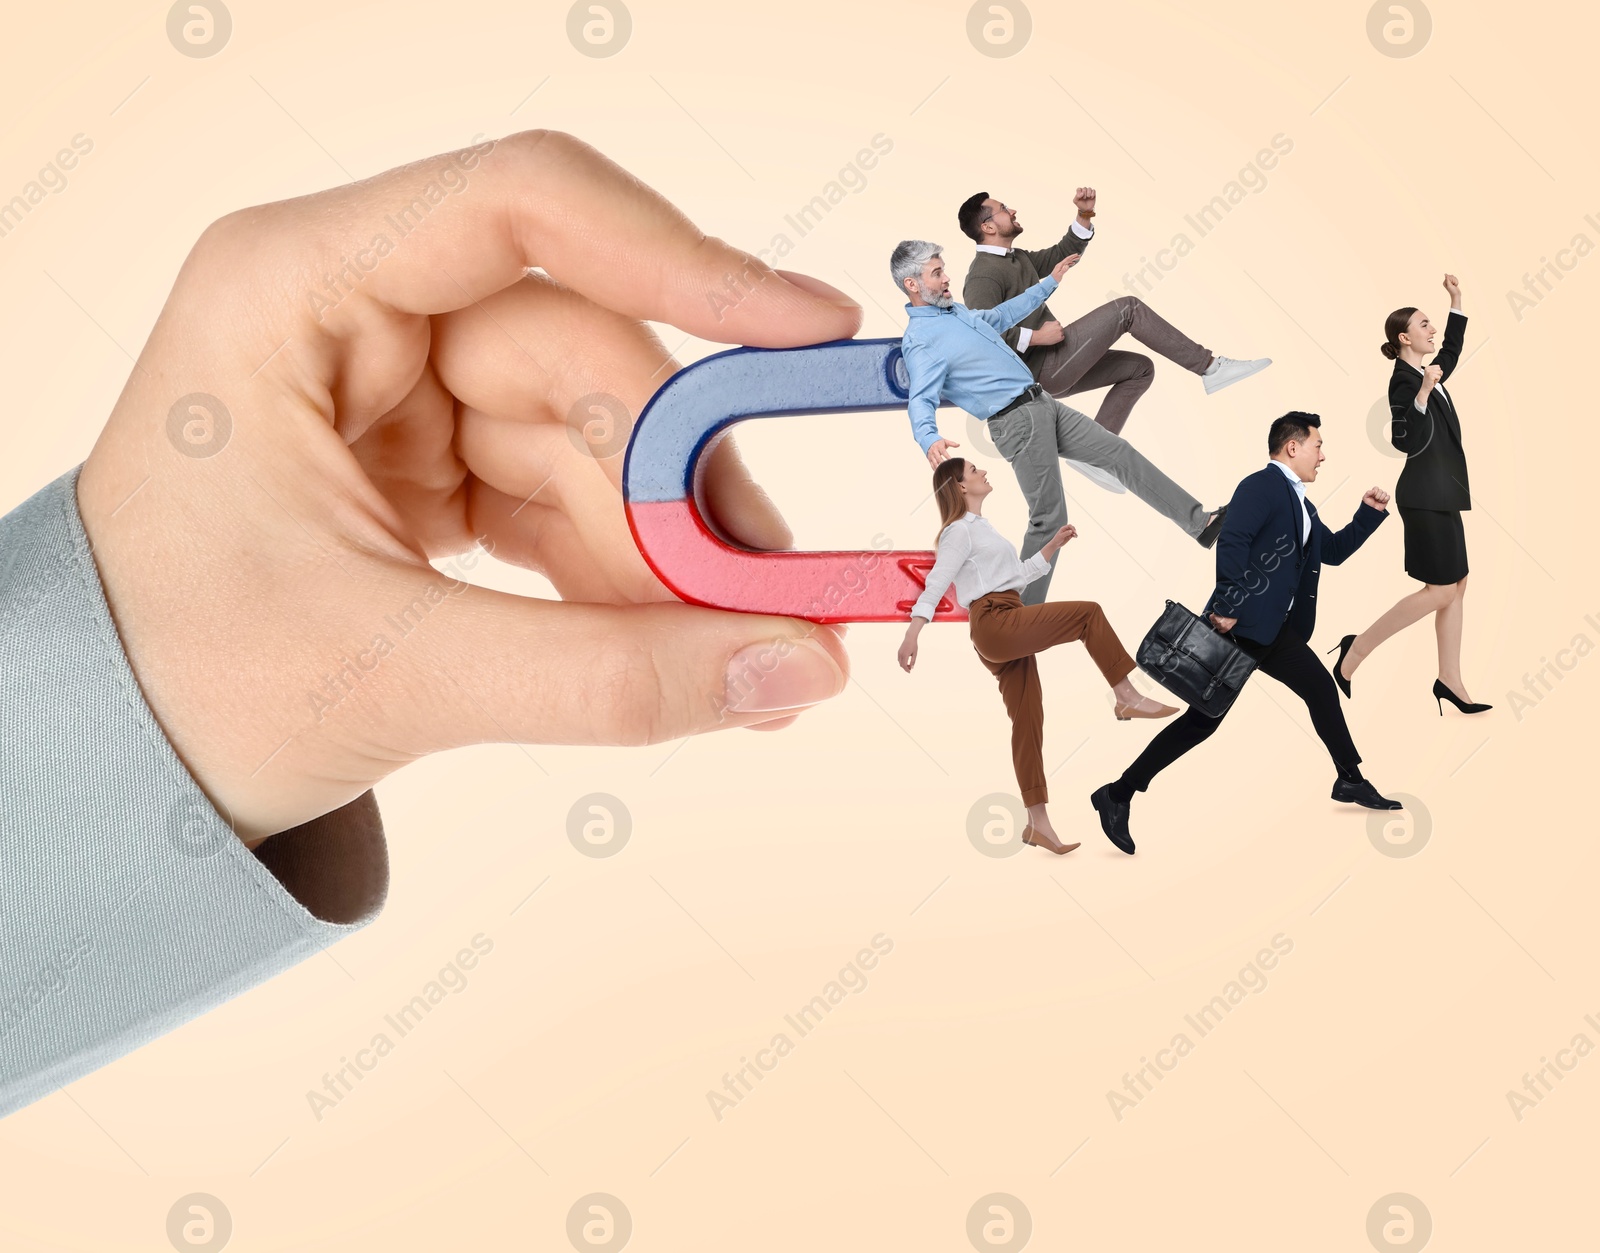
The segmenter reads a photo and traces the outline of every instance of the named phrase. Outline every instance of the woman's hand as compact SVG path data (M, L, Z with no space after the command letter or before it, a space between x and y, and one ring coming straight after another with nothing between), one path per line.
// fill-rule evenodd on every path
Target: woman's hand
M1077 532L1075 526L1068 524L1063 526L1042 546L1041 550L1047 559L1052 557L1072 539L1077 537Z
M123 646L149 705L189 771L249 844L342 806L400 767L432 752L480 742L641 745L727 727L780 723L844 688L849 662L835 631L793 619L723 612L679 603L645 565L629 533L620 493L621 458L634 417L676 366L646 322L669 322L700 338L771 348L853 336L860 308L826 283L778 271L700 231L667 201L591 147L564 133L531 131L415 163L341 188L233 213L208 228L190 253L78 482L79 505ZM724 439L709 465L708 503L728 533L754 549L788 548L788 529ZM545 574L567 604L493 592L434 570L430 558L470 571L481 550Z
M1082 260L1081 254L1074 253L1064 258L1053 268L1051 275L1059 284L1065 276L1068 271Z
M1425 407L1428 396L1441 379L1443 374L1442 367L1436 364L1430 364L1422 370L1423 383L1417 397L1418 403Z
M903 670L910 672L916 662L918 637L925 620L913 617L911 621L898 651L898 661Z
M1451 299L1451 308L1459 310L1462 306L1462 301L1460 285L1456 276L1446 273L1443 279L1443 285Z

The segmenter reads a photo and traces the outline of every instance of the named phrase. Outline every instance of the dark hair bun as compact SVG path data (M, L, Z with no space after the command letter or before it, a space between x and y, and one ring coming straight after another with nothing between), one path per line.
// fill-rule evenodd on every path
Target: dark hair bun
M1380 346L1380 351L1385 358L1389 360L1396 360L1398 356L1398 352L1394 345L1386 342Z

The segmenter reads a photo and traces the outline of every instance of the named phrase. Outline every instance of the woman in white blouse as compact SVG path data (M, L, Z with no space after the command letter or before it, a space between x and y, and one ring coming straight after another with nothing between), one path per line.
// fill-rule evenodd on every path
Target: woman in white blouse
M982 504L992 489L985 472L963 458L951 457L939 464L933 475L934 495L942 517L936 559L921 597L916 603L897 658L908 673L916 662L918 636L952 583L957 603L968 609L971 638L979 658L996 678L1013 727L1012 745L1014 766L1028 817L1022 840L1060 854L1079 846L1059 841L1046 813L1047 789L1042 753L1043 703L1035 654L1056 644L1081 639L1116 696L1116 718L1166 718L1179 711L1143 696L1128 680L1135 666L1097 603L1084 600L1023 605L1019 591L1048 571L1050 558L1077 534L1073 525L1064 526L1029 561L1021 562L1015 549L982 516Z

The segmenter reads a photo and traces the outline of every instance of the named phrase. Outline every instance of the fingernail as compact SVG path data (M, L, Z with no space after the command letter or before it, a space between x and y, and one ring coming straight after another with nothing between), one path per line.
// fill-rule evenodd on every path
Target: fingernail
M842 689L845 674L827 651L812 639L799 638L749 645L730 659L725 675L727 708L733 712L764 712L790 709L828 699Z

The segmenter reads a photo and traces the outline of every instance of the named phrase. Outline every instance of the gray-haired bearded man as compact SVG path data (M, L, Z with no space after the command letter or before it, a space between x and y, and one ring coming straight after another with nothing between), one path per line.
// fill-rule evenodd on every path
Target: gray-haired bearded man
M948 402L985 421L998 451L1012 467L1030 508L1030 520L1020 549L1025 562L1068 520L1059 462L1062 457L1100 468L1208 549L1215 543L1226 508L1210 511L1124 440L1044 392L1000 334L1032 312L1055 291L1060 279L1079 257L1063 257L1051 274L1018 296L991 310L971 310L952 299L939 244L908 239L894 248L890 269L897 287L908 296L909 323L901 341L909 382L908 410L914 436L931 464L937 467L959 443L940 437L935 416L939 404ZM1025 605L1044 602L1055 563L1051 557L1051 570L1021 592Z

